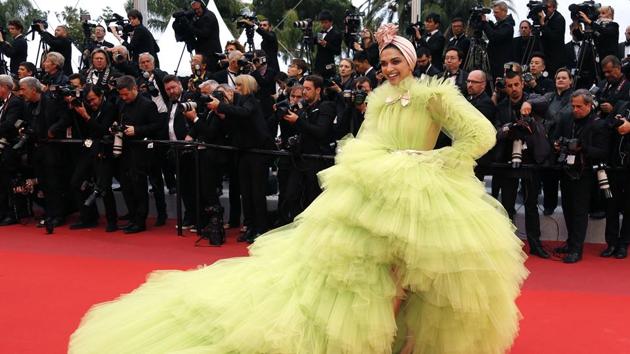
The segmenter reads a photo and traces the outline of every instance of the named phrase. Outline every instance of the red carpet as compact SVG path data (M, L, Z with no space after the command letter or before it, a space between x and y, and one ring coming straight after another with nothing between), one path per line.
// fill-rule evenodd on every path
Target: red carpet
M219 248L209 247L193 247L196 236L177 237L172 225L134 235L125 235L121 232L106 234L100 229L85 232L71 231L64 227L58 228L54 235L44 235L43 231L32 226L0 227L0 348L0 353L65 353L69 336L78 324L81 317L92 304L112 299L137 287L149 272L156 269L189 269L201 264L209 264L221 258L246 255L245 245L236 243L234 235L230 236L227 244ZM597 256L601 245L587 246L583 261L574 265L565 265L560 262L530 258L527 264L532 273L526 283L519 304L524 317L520 334L512 350L512 354L605 353L630 353L630 260L603 259Z

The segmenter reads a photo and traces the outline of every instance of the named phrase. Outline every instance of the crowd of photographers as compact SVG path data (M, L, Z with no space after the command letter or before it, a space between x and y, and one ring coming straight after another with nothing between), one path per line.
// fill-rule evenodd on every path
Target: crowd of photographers
M371 30L360 28L360 14L349 11L340 30L333 25L333 15L324 9L317 17L321 31L313 35L313 19L298 21L293 25L304 32L303 48L316 52L314 59L292 59L285 74L278 67L278 41L269 21L244 14L237 24L247 32L248 44L230 41L221 47L216 16L194 0L189 11L174 13L176 35L193 53L190 62L192 76L178 77L160 70L156 53L160 51L150 32L142 25L142 14L135 10L106 22L109 26L85 25L90 34L82 71L73 74L69 62L71 43L64 25L49 34L42 20L32 25L48 48L39 67L26 61L26 43L20 21L9 21L10 44L0 35L0 51L10 59L9 75L0 75L0 225L11 225L32 214L32 203L40 203L45 213L39 225L51 232L77 210L80 218L70 229L95 228L99 218L95 200L103 198L107 232L137 233L146 230L150 186L158 211L155 226L164 225L166 218L165 189L174 194L178 184L184 207L183 228L194 230L201 228L214 244L221 244L225 228L243 226L239 241L252 241L271 227L288 224L321 193L316 174L331 165L339 139L358 133L366 111L368 94L385 80L379 69L378 47ZM588 2L570 5L572 42L563 43L566 24L554 0L530 1L528 19L519 23L520 36L514 37L515 24L505 2L497 2L491 8L473 7L470 19L454 18L448 27L433 12L404 31L416 45L418 61L413 75L452 81L465 97L497 127L497 145L478 161L477 176L492 175L492 195L500 200L510 217L514 217L517 197L521 193L525 212L526 233L531 254L548 259L551 254L542 247L538 202L542 191L545 216L555 213L560 188L568 238L566 245L555 250L567 264L580 261L589 217L606 218L606 247L601 256L625 258L630 237L630 219L619 219L630 212L630 195L627 184L630 147L624 138L630 130L630 84L626 67L630 57L630 27L626 32L627 42L617 44L618 28L612 8ZM119 181L128 214L119 217L112 189L112 180ZM270 219L265 198L278 186L278 214ZM229 182L229 210L224 211L218 202L224 180ZM219 150L200 144L186 147L182 142L234 146L239 152ZM280 158L255 152L251 149L288 151ZM117 45L103 41L107 29L121 42ZM262 35L261 49L253 49L253 32ZM445 133L438 138L438 148L452 143ZM59 144L60 138L80 140L82 144ZM497 22L485 19L491 11Z

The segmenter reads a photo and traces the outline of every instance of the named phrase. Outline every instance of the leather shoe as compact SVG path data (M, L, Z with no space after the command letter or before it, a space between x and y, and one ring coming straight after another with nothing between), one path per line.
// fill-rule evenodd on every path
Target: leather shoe
M17 220L15 218L8 216L6 217L0 221L0 226L5 226L17 224Z
M48 219L48 221L53 227L58 227L63 225L64 223L64 218L60 217L55 217Z
M627 257L627 247L625 246L620 246L615 249L614 257L617 259L623 259Z
M248 228L247 231L246 231L237 238L237 242L249 242L249 240L255 238L256 236L256 234L253 228Z
M136 225L132 225L132 226L124 230L124 233L127 234L133 234L145 231L146 229L146 227L144 227Z
M131 218L130 214L124 214L126 215L119 216L118 219L119 220L130 220Z
M119 228L117 225L117 224L112 223L108 223L106 227L105 232L110 233L110 232L114 232L120 229Z
M569 264L575 263L581 260L582 256L580 253L576 252L572 252L568 254L563 258L563 262Z
M550 256L548 252L540 245L532 245L534 246L530 246L530 254L533 255L537 256L541 258L546 259L550 258Z
M119 227L119 229L123 230L123 231L132 227L136 225L132 222L127 222L129 223L124 224Z
M569 247L568 245L564 245L564 246L554 248L554 252L556 253L565 254L569 253Z
M554 209L549 208L545 208L543 211L543 215L548 216L552 215L554 213Z
M246 239L246 242L250 244L254 243L257 238L262 234L258 233L255 233L254 231L251 236Z
M601 257L606 257L604 258L610 257L614 254L616 253L616 247L614 246L610 246L610 245L606 247L600 254Z
M75 230L91 228L95 227L98 224L95 222L83 222L81 221L70 225L68 229Z

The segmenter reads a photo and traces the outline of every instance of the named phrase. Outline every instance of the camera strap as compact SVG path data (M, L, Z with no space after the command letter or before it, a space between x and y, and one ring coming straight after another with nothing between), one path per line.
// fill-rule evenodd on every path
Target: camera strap
M8 106L8 103L12 96L12 93L10 92L9 91L9 95L2 106L2 107L0 110L0 122L4 116L5 113Z

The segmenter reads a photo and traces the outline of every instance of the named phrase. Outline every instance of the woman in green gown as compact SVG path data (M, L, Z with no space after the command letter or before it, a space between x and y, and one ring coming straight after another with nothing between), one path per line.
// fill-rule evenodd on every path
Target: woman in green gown
M382 70L388 80L369 96L366 118L357 137L341 142L335 165L319 174L323 192L292 224L269 232L250 246L250 256L223 260L191 271L155 271L142 286L116 300L93 306L70 339L69 353L257 353L282 354L461 353L505 353L517 334L520 315L515 302L526 274L522 244L500 204L487 195L473 173L474 161L495 144L495 130L483 115L473 108L449 81L414 80L415 51L408 40L396 35L397 26L385 25L378 32ZM453 138L453 146L432 151L440 129Z

